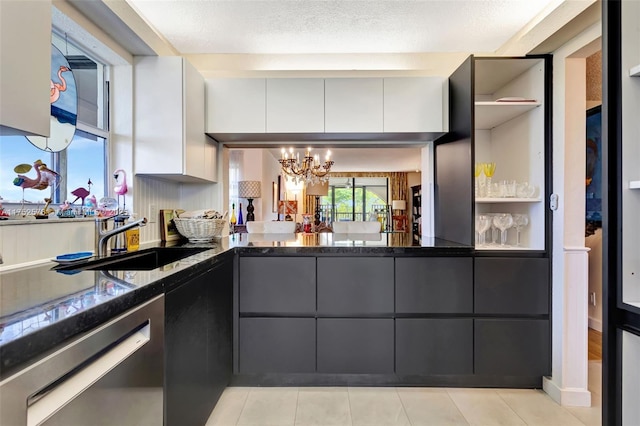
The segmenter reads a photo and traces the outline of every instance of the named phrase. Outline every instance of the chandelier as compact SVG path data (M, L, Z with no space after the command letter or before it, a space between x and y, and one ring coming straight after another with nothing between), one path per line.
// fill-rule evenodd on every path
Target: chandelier
M307 148L306 153L302 161L300 161L299 153L294 154L293 148L289 149L288 153L283 147L281 151L282 157L278 160L284 173L292 178L295 183L303 182L307 184L315 184L328 181L331 167L334 163L330 158L331 153L328 149L323 165L320 161L320 157L317 153L312 157L310 153L311 149Z

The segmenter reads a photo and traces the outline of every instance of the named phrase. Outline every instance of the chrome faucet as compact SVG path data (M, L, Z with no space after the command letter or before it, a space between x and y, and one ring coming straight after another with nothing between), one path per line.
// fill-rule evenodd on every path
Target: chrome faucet
M140 226L145 226L147 222L146 217L120 226L115 226L111 231L107 230L107 226L109 219L114 219L114 222L118 222L123 223L125 216L119 215L102 218L96 218L96 245L95 252L98 257L102 257L107 255L107 245L110 238L128 230Z

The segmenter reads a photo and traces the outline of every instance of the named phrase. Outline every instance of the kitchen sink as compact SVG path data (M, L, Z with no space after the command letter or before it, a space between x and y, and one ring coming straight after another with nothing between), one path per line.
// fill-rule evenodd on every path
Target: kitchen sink
M59 266L53 268L54 270L59 271L94 270L152 270L206 250L209 248L197 247L158 247L122 254L118 254L103 258L91 260L85 262L81 261L76 263Z

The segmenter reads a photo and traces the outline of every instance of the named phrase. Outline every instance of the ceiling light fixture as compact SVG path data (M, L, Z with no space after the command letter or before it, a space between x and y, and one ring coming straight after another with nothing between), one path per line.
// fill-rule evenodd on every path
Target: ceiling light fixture
M292 178L295 183L303 182L307 184L315 184L328 181L331 167L334 163L330 158L331 152L328 150L323 164L321 164L319 155L310 156L311 148L307 148L306 153L302 161L300 161L299 153L294 153L293 148L290 148L288 153L283 147L281 151L282 157L278 160L284 173Z

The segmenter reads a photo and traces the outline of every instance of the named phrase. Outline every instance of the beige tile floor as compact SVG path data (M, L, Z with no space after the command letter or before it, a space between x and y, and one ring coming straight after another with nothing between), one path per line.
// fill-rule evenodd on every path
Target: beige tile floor
M494 425L567 426L600 426L601 378L601 362L589 362L589 388L592 393L592 407L561 407L540 390L518 389L421 388L321 387L280 387L274 388L252 387L230 387L226 389L208 421L206 426L376 426L413 425L448 426L467 425L490 426Z

